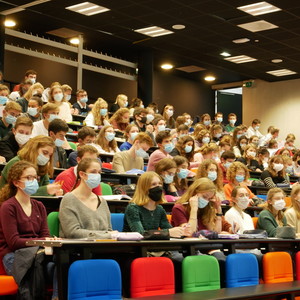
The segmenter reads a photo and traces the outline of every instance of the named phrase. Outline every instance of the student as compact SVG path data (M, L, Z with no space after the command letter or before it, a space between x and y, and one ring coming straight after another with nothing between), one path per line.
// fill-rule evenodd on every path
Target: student
M237 120L237 118L236 114L232 113L231 112L228 116L228 123L225 127L225 131L230 133L234 131L235 127L235 124Z
M215 115L213 125L220 125L222 129L222 133L223 132L225 131L225 127L222 122L223 122L223 113L221 112L217 112Z
M188 183L187 178L189 175L189 164L188 160L184 157L179 155L173 157L173 161L175 162L177 167L177 171L174 178L174 184L177 191L178 196L182 196L186 191L188 188Z
M284 213L285 216L287 221L287 225L295 228L296 229L297 237L299 236L300 230L300 185L298 184L293 186L291 193L291 204L290 206Z
M14 102L8 102L5 106L3 110L3 115L0 121L0 139L4 138L11 130L17 119L17 117L19 117L22 111L22 109L20 105L18 103ZM1 152L0 154L1 156Z
M256 157L257 152L256 147L250 144L245 147L243 155L236 160L239 161L246 165L249 170L259 172L259 170L260 172L258 160L257 162Z
M253 135L249 138L249 142L248 140L249 144L250 144L255 147L258 148L259 146L259 140L258 136L254 135Z
M76 239L81 238L111 238L112 229L110 217L110 212L107 204L105 200L94 193L93 190L100 185L101 179L101 167L99 162L97 159L85 158L80 161L77 168L77 182L81 181L78 186L64 196L60 204L59 212L60 228L60 237Z
M22 146L23 146L27 143L31 136L33 125L32 121L28 118L24 116L20 116L22 117L18 117L14 127L11 132L10 132L1 140L0 141L0 157L4 157L6 159L3 161L8 161L15 157Z
M117 145L117 143L115 139L115 133L113 127L110 125L102 127L102 128L97 136L95 144L92 145L98 150L99 154L114 154L120 151Z
M54 120L50 122L48 129L49 135L53 140L55 144L55 150L53 156L53 165L54 167L66 169L67 167L67 155L65 149L62 147L65 142L65 138L67 131L68 133L69 128L65 121L64 121L60 119L54 119Z
M209 114L207 113L206 113L202 115L201 118L201 125L202 123L205 127L205 129L209 131L211 126L211 118Z
M293 162L291 157L286 155L282 156L284 167L286 174L286 178L290 183L290 176L294 176L293 169Z
M268 166L268 165L270 154L266 147L260 147L257 153L258 167L260 170L260 172L264 171Z
M69 101L71 100L72 94L72 87L67 84L64 84L60 87L62 88L65 100L70 104L68 105L71 105Z
M162 113L162 115L166 123L166 128L171 129L175 128L175 120L173 116L174 114L174 107L172 105L168 104L164 106Z
M194 161L199 163L200 164L206 159L213 159L218 151L218 147L216 144L212 143L208 144L206 144L201 147L194 155Z
M262 172L261 176L261 180L264 182L265 186L269 188L273 188L277 186L277 184L289 185L289 182L286 177L286 173L284 167L283 160L281 156L274 156L270 159L269 163L268 168Z
M172 156L168 153L171 153L174 148L174 146L172 142L172 136L171 136L169 131L159 131L156 137L156 142L159 149L156 150L151 154L148 162L147 171L154 171L156 163L158 163L161 159L166 158L172 158Z
M88 100L88 96L86 91L82 89L79 89L76 93L76 101L78 101L74 103L73 106L74 109L77 109L79 115L87 115L90 111L91 110L87 104Z
M181 124L183 125L176 126L176 140L178 141L179 138L183 137L188 136L189 132L189 126L185 124ZM187 123L186 121L185 123Z
M134 124L138 127L139 131L144 132L146 131L147 115L147 110L139 107L140 108L135 108L133 114L133 124Z
M144 108L144 105L142 100L138 98L133 98L131 101L130 110L129 108L130 113L130 117L133 117L134 110L137 108Z
M133 142L137 135L138 135L139 131L138 127L134 124L129 124L126 128L124 133L125 137L126 135L127 141L123 143L122 144L120 147L120 151L124 151L129 150L132 146Z
M293 172L295 176L300 176L300 152L299 150L295 152L293 156Z
M248 140L246 136L242 135L241 137L240 135L236 142L236 145L233 146L233 151L236 157L236 158L240 158L244 154L245 148L246 148L248 144Z
M287 224L287 220L282 210L283 210L286 204L284 199L285 195L282 189L278 188L271 188L268 192L267 197L267 201L265 204L264 210L259 214L258 221L257 225L258 229L262 229L267 231L269 237L275 237L276 233L276 228L288 225Z
M112 113L114 113L121 108L126 108L128 105L128 98L127 96L123 94L118 94L120 95L117 95L115 103L111 106L110 111Z
M215 124L211 126L210 132L211 138L211 142L213 142L219 144L220 140L221 139L223 130L221 125L217 124Z
M203 146L209 144L210 140L210 132L206 129L201 129L203 127L201 126L197 126L194 132L195 145L195 149L197 150Z
M102 98L98 98L96 102L95 102L91 111L87 116L84 121L85 125L91 127L95 129L99 129L103 126L110 125L108 118L108 106L107 102L103 99Z
M13 101L17 101L18 99L23 97L24 95L32 85L32 83L28 78L27 80L22 82L20 85L20 89L18 91L14 91L9 94L8 98Z
M261 121L258 119L254 119L252 122L251 126L247 129L247 136L249 140L253 135L254 135L258 137L260 139L264 136L260 133L259 129L261 124Z
M153 140L155 147L157 144L155 139L159 132L164 131L165 131L166 127L166 122L161 115L159 115L155 117L155 118L152 122L154 129L153 133L150 134L147 130L147 132Z
M111 125L115 130L124 131L129 123L129 110L126 108L120 108L119 110L115 112L113 116L109 119L109 122Z
M36 96L32 96L29 100L28 102L28 106L27 111L23 115L29 118L34 122L42 120L42 116L41 111L43 106L43 102L41 98Z
M236 158L233 152L234 151L226 151L221 154L219 166L222 172L223 178L223 184L228 183L226 176L227 171L230 166L235 160Z
M134 140L132 147L129 150L116 153L113 158L112 168L118 173L124 173L130 170L135 169L144 170L144 158L147 158L148 156L147 152L153 144L151 138L145 133L139 133Z
M273 126L269 126L267 135L266 135L260 139L260 146L268 146L268 145L272 139L276 140L278 138L279 134L279 129Z
M37 72L34 70L27 70L24 76L24 77L23 81L25 82L26 80L30 80L33 85L36 82L37 78ZM14 91L16 91L20 90L20 84L16 85L15 86L13 90Z
M54 142L50 137L46 136L39 136L30 139L18 152L18 155L9 161L6 165L2 171L0 181L0 189L7 183L8 175L9 171L14 164L20 160L24 160L29 162L33 164L37 169L37 174L39 179L38 183L39 187L35 195L39 196L58 195L62 192L60 184L49 184L49 175L52 176L53 174L53 157L52 159L55 146Z
M126 209L125 214L123 232L138 232L142 234L147 230L161 230L168 231L170 237L183 237L185 233L184 227L172 227L170 223L168 222L164 208L160 205L163 201L163 191L161 178L154 172L147 172L142 174L138 181L136 189L133 197Z

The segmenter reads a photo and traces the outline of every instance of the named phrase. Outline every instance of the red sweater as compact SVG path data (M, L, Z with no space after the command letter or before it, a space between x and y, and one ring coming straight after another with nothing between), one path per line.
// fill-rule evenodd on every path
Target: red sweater
M0 256L1 258L8 253L26 247L25 242L30 239L38 239L45 238L50 236L47 223L47 215L46 210L43 204L37 200L31 199L32 209L31 216L29 217L26 215L21 206L14 196L4 202L1 206L0 211Z
M55 182L58 182L63 181L62 188L64 191L64 193L67 193L72 191L76 182L76 176L74 172L74 168L76 167L71 167L62 172L56 177ZM91 191L97 195L102 195L101 187L100 185Z

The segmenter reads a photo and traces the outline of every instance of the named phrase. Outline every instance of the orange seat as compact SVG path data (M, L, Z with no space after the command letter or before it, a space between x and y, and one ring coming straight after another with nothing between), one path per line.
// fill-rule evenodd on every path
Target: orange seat
M273 283L290 282L294 280L293 277L293 271L292 260L290 254L286 252L269 252L263 255L263 277L264 283L268 284L269 283Z
M252 221L255 229L257 228L258 217L252 217Z
M169 222L171 225L172 215L170 214L168 214L166 215Z
M288 196L284 198L284 199L286 203L286 207L290 206L291 204L291 197Z
M18 287L13 277L8 275L6 275L2 262L2 258L0 258L0 296L16 294L18 290Z

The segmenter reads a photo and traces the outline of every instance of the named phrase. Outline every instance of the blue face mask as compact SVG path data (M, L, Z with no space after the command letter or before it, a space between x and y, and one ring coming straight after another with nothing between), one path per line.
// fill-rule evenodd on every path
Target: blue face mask
M128 105L128 102L125 102L124 108L125 107L129 106Z
M134 140L137 136L139 133L137 132L132 132L134 133L130 133L130 137L133 142Z
M55 144L57 147L62 147L65 141L60 139L57 139L56 137Z
M81 97L80 102L85 103L89 102L88 101L88 98L86 97L83 98L82 99Z
M238 139L244 135L242 134L237 134L236 138L237 136L237 140Z
M141 148L135 151L136 155L136 156L144 158L148 157L148 155L146 151Z
M202 140L203 145L204 144L208 144L210 142L210 138L208 137L203 137Z
M105 137L109 142L113 140L115 138L115 134L111 132L107 132L105 135Z
M158 125L158 131L161 132L159 131L164 131L166 127L164 126L166 125Z
M0 103L1 105L5 105L7 102L8 98L4 96L0 96Z
M97 173L88 173L87 176L88 174L88 179L86 180L86 184L92 189L93 189L99 186L101 181L101 174Z
M184 149L185 151L185 153L190 153L191 152L193 147L189 145L186 145Z
M37 115L38 111L37 108L32 107L28 107L27 113L31 116L33 116L33 117Z
M198 197L198 206L200 209L204 208L208 205L209 201L201 197Z
M164 176L163 177L165 185L166 184L171 184L173 182L174 176L167 174Z
M16 122L17 118L9 114L5 117L5 120L7 123L12 125L13 124Z
M173 143L169 143L164 145L164 150L168 153L170 153L174 148L174 147Z
M37 164L40 166L44 166L49 162L49 158L43 155L44 154L39 154L37 158Z
M203 122L205 126L207 126L211 124L211 121L209 120L207 120Z
M178 178L183 179L187 178L189 171L188 169L180 169L180 170L177 174Z
M221 123L223 120L223 118L222 117L218 117L217 120L217 121Z
M225 164L224 162L224 166L227 170L229 168L232 163L233 162L226 162Z
M238 183L239 181L239 183L244 181L245 177L244 175L236 175L235 178Z
M36 193L39 187L37 180L38 179L35 179L31 181L27 180L25 182L25 187L22 189L24 193L28 194L26 195L31 195Z
M293 166L287 166L285 170L287 172L285 173L291 174L293 171Z
M48 120L50 122L56 119L59 119L59 116L55 114L50 114Z
M209 171L207 176L211 181L215 181L217 178L217 172L215 171Z
M103 116L107 115L108 110L106 109L100 109L100 115Z

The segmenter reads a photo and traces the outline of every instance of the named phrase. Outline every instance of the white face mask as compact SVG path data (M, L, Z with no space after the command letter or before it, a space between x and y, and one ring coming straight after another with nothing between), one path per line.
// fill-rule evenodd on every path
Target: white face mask
M247 152L248 156L253 157L257 156L256 155L256 152L252 151L249 151Z
M169 117L172 117L174 112L173 110L168 109L166 112Z
M273 163L273 169L277 172L281 171L283 168L284 167L283 164L280 163L276 164L278 163Z
M273 206L275 210L279 211L283 209L286 205L285 200L283 199L278 200L274 201L274 202Z
M15 136L15 138L17 142L19 145L23 145L27 143L31 136L31 135L22 134L20 133L16 133Z
M241 209L243 210L247 208L250 200L248 197L241 197L237 198L237 206Z

